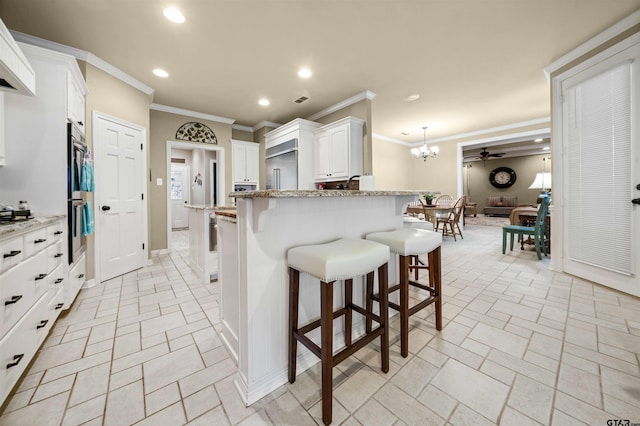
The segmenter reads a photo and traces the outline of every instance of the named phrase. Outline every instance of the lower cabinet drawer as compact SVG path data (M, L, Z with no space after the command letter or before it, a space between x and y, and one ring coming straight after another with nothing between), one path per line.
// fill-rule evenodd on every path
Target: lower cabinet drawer
M65 265L59 265L54 271L49 274L48 281L48 290L49 300L52 300L58 292L60 290L64 288L66 284L65 282L67 278L66 270Z
M46 327L47 335L49 330L53 325L62 311L64 307L64 303L65 293L63 287L59 287L57 292L49 302L48 304L49 322Z
M69 270L69 275L67 285L67 295L65 299L65 309L69 308L74 301L77 295L85 281L85 274L86 270L85 255L82 255L78 262Z
M64 255L63 242L57 242L47 248L47 263L48 271L51 272L58 266L62 264L64 259Z
M8 271L0 277L0 336L3 336L33 305L47 290L49 281L47 271L47 264L46 251L41 251L40 253Z
M31 360L48 331L47 326L49 326L47 307L47 297L43 296L36 303L6 335L0 341L0 402L4 400L29 364Z
M16 237L0 243L0 273L5 270L6 270L19 263L25 258L24 245L23 243L24 239L21 235L20 237Z

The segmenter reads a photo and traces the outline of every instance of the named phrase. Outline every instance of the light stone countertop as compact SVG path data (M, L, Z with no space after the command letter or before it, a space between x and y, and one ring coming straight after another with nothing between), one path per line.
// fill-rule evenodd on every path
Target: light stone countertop
M234 210L237 208L230 206L226 206L204 205L195 205L185 204L185 207L198 210L208 210L215 211L230 210Z
M65 218L68 216L64 215L54 215L52 216L36 217L36 218L25 220L6 222L0 223L0 238L12 236L36 228L41 227Z
M416 190L350 190L257 190L255 191L237 191L229 194L230 197L241 198L306 198L329 197L366 197L389 196L420 196L424 192Z

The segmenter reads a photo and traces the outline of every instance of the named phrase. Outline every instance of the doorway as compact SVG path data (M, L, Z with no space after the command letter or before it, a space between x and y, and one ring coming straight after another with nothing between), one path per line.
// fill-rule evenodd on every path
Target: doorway
M166 177L172 177L172 150L179 150L190 157L189 161L185 161L185 165L189 165L189 171L188 184L186 188L189 195L188 204L199 205L225 205L226 198L220 195L225 193L225 148L220 146L201 143L176 141L167 140L166 145ZM173 212L172 185L167 183L167 251L171 250L172 239L171 237L174 226ZM188 215L188 210L183 206L182 210ZM215 162L215 169L210 163ZM186 205L183 198L182 206Z
M171 226L172 230L181 230L188 229L189 225L189 217L187 209L185 207L190 201L190 190L189 186L190 178L190 168L188 165L171 162L170 186L171 210L172 221Z

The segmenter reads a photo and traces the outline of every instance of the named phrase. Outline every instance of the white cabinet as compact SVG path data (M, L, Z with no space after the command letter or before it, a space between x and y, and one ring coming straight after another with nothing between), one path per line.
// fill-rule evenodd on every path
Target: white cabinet
M0 91L0 166L4 166L6 164L5 159L5 121L4 112L4 93Z
M344 180L353 175L362 174L363 168L363 127L364 121L354 117L347 117L335 122L320 127L314 131L314 178L316 182L322 182Z
M44 340L63 307L63 287L67 274L65 235L65 219L60 217L47 224L38 224L23 231L17 231L6 238L0 237L0 256L3 260L0 267L0 405L17 382Z
M17 43L36 72L37 96L24 96L8 93L4 93L5 109L5 150L8 167L0 167L0 182L2 182L3 202L17 204L18 200L28 200L31 210L36 216L66 214L68 210L67 201L67 136L69 81L70 75L82 94L87 90L75 57L24 43ZM84 123L84 106L82 106L82 119Z
M84 87L76 75L70 71L67 71L67 118L78 126L84 134L85 124L85 92Z
M315 122L298 118L291 121L265 134L265 148L267 153L273 148L297 138L297 179L298 185L297 189L302 190L308 190L315 189L313 169L314 158L313 141L313 131L321 125ZM267 186L269 182L269 178L267 178Z
M259 144L251 142L232 140L232 165L233 180L234 184L245 184L258 185L259 167Z
M64 301L64 309L68 309L74 301L85 281L86 267L86 257L83 253L79 260L73 265L69 271L68 278L66 281Z

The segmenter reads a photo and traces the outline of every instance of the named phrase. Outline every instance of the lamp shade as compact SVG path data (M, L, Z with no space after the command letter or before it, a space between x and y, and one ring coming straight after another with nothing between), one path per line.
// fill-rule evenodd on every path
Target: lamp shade
M539 189L544 190L552 188L552 178L550 172L538 172L533 182L529 187L529 189Z

